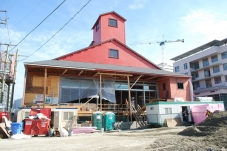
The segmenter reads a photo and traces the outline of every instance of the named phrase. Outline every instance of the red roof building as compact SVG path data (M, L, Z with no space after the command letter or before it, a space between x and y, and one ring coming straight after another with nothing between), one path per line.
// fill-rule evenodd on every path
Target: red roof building
M99 108L103 109L102 103L108 103L121 105L133 98L135 101L135 105L143 106L151 100L182 98L185 100L190 101L192 97L192 91L189 79L192 77L162 70L158 66L130 48L126 45L125 26L126 19L115 12L109 12L99 16L92 28L93 32L93 40L90 45L90 46L56 58L51 60L32 62L25 63L26 73L27 76L25 82L24 104L28 104L35 103L36 100L42 100L42 97L37 99L37 95L42 94L44 98L51 97L54 101L49 103L81 103L85 102L90 98L92 98L90 103L96 104Z

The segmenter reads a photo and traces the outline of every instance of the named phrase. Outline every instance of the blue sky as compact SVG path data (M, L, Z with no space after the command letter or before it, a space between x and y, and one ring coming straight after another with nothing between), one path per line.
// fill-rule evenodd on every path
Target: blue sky
M164 40L170 40L185 39L184 43L177 42L175 43L166 43L164 50L166 61L171 64L174 62L168 60L174 57L215 39L220 40L227 38L227 0L218 1L210 0L186 0L188 1L176 0L113 0L109 1L105 0L92 0L87 6L49 42L33 55L25 60L18 63L15 93L14 99L22 98L24 77L24 62L29 62L52 59L62 55L88 46L93 38L91 28L100 14L112 11L116 12L127 19L126 24L126 42L128 46L142 55L151 61L157 64L162 62L161 46L154 42L161 41L164 34ZM7 11L10 40L12 44L16 44L20 41L64 0L54 0L50 1L40 0L33 1L29 0L0 0L0 10L5 10ZM29 55L39 48L43 44L53 35L86 4L87 0L80 1L70 0L66 0L61 6L21 43L16 48L11 51L12 54L17 48L20 55ZM7 30L4 25L0 24L0 43L10 43ZM5 13L0 13L0 18L5 18ZM2 46L2 50L6 50L6 47ZM19 60L24 59L24 57L19 57ZM145 44L151 42L153 44ZM136 44L138 43L146 43L144 44Z

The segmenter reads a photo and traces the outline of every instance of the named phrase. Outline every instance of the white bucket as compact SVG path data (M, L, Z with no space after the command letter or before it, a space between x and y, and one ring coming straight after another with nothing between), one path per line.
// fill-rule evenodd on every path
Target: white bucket
M101 128L101 133L104 133L104 128Z

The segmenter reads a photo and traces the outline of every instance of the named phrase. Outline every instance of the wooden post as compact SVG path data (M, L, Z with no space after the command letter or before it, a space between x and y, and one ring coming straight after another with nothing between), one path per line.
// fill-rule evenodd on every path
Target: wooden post
M129 108L130 120L132 123L132 113L131 108L132 110L131 97L131 90L130 85L129 76L127 76L128 84L128 99L130 110Z
M27 67L25 67L25 71L24 80L24 84L23 95L22 104L24 107L25 103L24 105L25 101L25 97L26 87L27 73L28 72L27 69L28 71Z
M60 83L58 81L58 106L60 109Z
M100 111L102 111L102 77L100 73L100 93L99 98L100 96L99 100L100 98Z
M43 108L45 108L46 96L46 86L47 72L47 68L45 68L44 79L44 89L43 102Z

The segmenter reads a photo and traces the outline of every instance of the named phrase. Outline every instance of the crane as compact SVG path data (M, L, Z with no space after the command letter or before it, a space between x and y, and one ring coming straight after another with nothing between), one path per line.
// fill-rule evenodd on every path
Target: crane
M184 43L184 39L179 39L175 40L165 40L154 42L148 42L144 43L140 42L141 43L135 43L138 44L151 44L158 43L162 48L162 67L160 68L164 69L165 64L165 60L164 47L165 43L167 43L180 42ZM163 38L164 40L164 36L163 34Z

